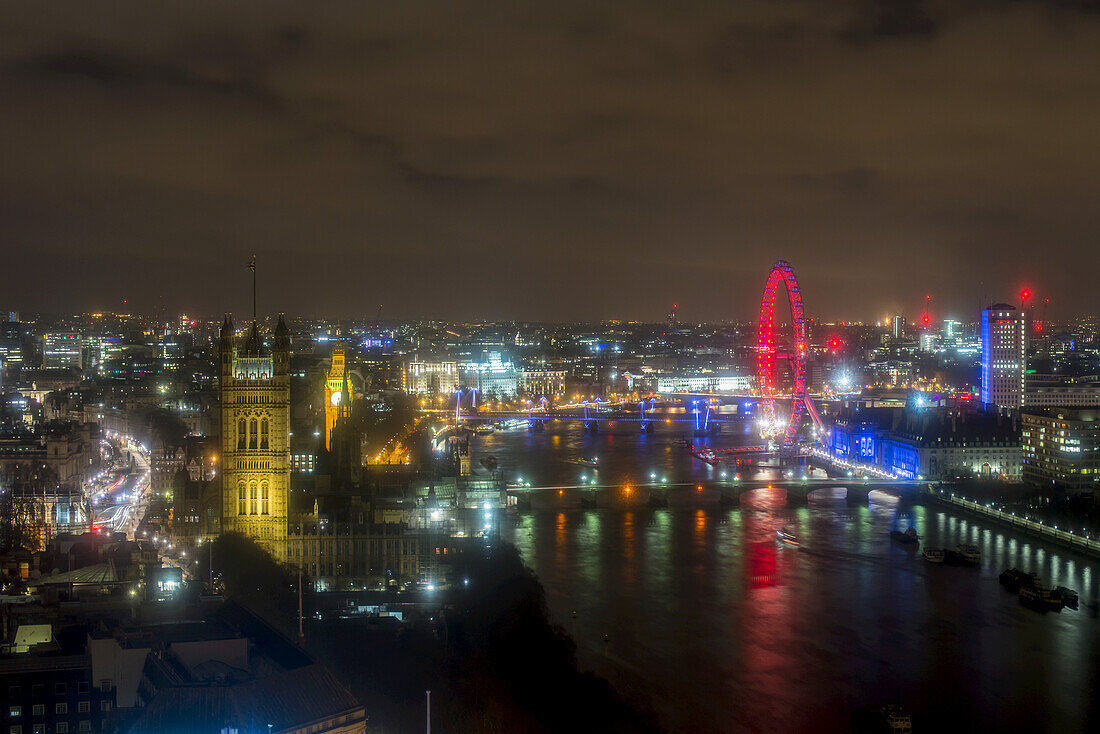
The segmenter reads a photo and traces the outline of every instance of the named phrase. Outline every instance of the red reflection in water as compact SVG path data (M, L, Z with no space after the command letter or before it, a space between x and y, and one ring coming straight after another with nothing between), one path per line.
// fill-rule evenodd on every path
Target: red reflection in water
M779 574L776 549L774 541L759 541L750 544L748 559L749 587L753 589L779 585Z

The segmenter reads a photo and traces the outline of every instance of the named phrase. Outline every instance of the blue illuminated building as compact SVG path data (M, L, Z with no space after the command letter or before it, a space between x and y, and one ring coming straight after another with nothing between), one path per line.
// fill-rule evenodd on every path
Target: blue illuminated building
M981 328L982 350L980 374L980 400L983 404L1018 409L1023 404L1026 367L1026 335L1025 316L1023 312L1008 304L996 304L981 312Z

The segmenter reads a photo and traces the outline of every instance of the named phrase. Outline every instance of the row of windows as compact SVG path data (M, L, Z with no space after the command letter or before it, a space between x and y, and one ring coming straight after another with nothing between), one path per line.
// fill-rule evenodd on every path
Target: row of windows
M259 495L257 495L257 482L253 480L246 486L244 482L238 483L238 515L269 515L269 486L267 481L259 482Z
M9 717L14 719L23 716L23 709L21 705L11 705L9 708ZM59 702L54 705L54 713L63 715L69 713L69 706L67 702ZM77 705L77 713L87 713L91 711L91 701L79 701ZM45 704L34 704L31 708L31 716L40 716L45 715ZM100 702L100 709L105 712L110 710L111 704L110 700L104 700Z
M59 734L68 734L71 730L68 722L61 721L54 723L53 731ZM88 732L92 731L91 721L86 720L81 720L74 731L84 732ZM33 724L29 730L30 734L46 734L46 724ZM11 725L9 728L9 734L23 734L23 725ZM103 721L104 728L106 728L106 721Z
M54 683L54 691L55 695L66 695L68 692L68 684L62 682ZM22 694L22 688L18 685L9 686L9 698L14 699L20 698ZM37 697L42 695L45 689L43 684L35 684L31 686L31 694ZM87 693L90 688L90 684L86 681L81 681L77 683L77 693ZM105 684L109 690L110 682L105 680Z
M238 450L255 449L265 450L269 448L268 438L269 432L269 419L265 417L258 421L254 418L250 419L241 418L238 422L237 445Z

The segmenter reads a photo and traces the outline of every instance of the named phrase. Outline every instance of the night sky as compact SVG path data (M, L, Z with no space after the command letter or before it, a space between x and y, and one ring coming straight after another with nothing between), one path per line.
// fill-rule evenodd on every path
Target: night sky
M379 301L393 318L661 319L675 300L685 319L752 319L769 264L780 257L793 262L810 313L824 318L879 319L896 310L916 316L931 293L934 315L973 318L982 294L1008 300L1025 284L1050 301L1052 318L1100 310L1100 0L946 2L818 0L573 2L260 1L19 3L0 1L0 243L5 271L0 307L28 310L147 309L162 302L171 311L250 311L249 254L259 252L261 311L372 317Z

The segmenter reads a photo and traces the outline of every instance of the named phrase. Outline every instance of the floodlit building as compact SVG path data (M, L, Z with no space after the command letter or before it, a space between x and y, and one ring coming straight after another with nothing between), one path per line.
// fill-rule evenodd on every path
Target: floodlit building
M564 394L567 379L569 374L567 370L523 370L520 375L520 386L528 395L545 396L552 396Z
M905 479L921 478L946 480L970 476L1005 478L1019 477L1021 470L1021 447L1015 419L992 412L959 408L933 408L861 407L853 405L842 410L830 428L832 453L836 458L850 463L870 465Z
M988 405L1016 409L1024 404L1027 357L1026 317L1023 312L1008 304L995 304L991 308L983 310L981 316L981 332L982 348L980 390L980 401Z
M241 349L235 342L233 324L228 314L222 325L220 345L220 363L222 467L222 531L240 533L253 539L279 561L285 561L290 471L289 440L289 358L290 348L288 330L281 314L275 331L273 349L264 349L256 323L252 323Z
M405 392L417 395L451 395L458 389L459 383L458 365L455 361L427 362L416 361L408 364L404 371L403 382Z
M462 369L462 385L467 388L475 388L482 396L512 397L518 394L520 374L511 363L504 363L497 357L484 362L470 363Z
M347 389L347 374L345 349L343 345L338 343L333 349L330 369L326 376L324 400L325 414L325 448L331 448L332 432L338 418L345 411L350 411L350 394L346 395Z
M700 374L702 375L664 375L657 378L657 392L662 394L702 392L747 392L753 389L754 377L742 375Z

